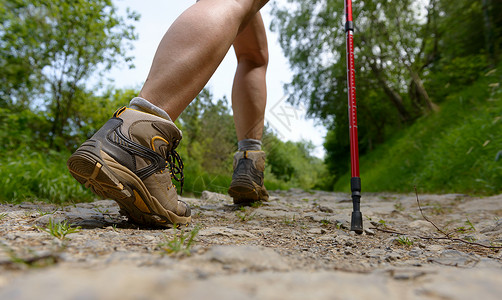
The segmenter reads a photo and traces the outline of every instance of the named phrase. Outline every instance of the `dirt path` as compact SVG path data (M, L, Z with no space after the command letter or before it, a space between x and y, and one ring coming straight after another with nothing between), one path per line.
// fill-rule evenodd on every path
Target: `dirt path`
M191 299L366 299L499 299L502 294L502 251L446 240L429 240L416 237L441 237L440 233L419 214L415 195L387 194L362 194L365 234L357 235L348 231L351 205L348 195L323 192L308 193L298 190L273 193L270 201L260 206L244 208L235 207L227 196L205 192L201 198L183 198L192 206L193 224L183 230L165 229L139 229L127 223L119 214L115 202L106 200L61 207L43 204L0 205L0 299L156 299L178 298ZM487 245L502 245L502 195L480 198L452 194L448 195L420 195L420 202L425 214L438 226L458 238ZM80 230L59 240L48 232L49 220L80 225ZM178 250L176 243L182 235L187 241L197 231L191 248ZM404 235L384 232L376 228L410 234Z

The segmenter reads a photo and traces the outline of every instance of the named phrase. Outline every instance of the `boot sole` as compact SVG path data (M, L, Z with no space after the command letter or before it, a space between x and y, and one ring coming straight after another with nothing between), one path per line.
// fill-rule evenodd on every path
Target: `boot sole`
M234 204L243 205L247 205L261 200L266 201L268 200L268 197L266 198L261 195L261 189L263 189L254 183L244 182L237 181L239 182L233 182L228 190L228 194L233 198Z
M151 207L159 207L161 203L151 203L157 201L151 196L143 182L133 173L127 168L118 163L111 157L104 152L100 151L101 157L97 157L95 153L83 150L78 150L68 159L67 166L72 176L79 182L98 196L116 201L119 205L121 214L127 216L129 220L135 223L148 226L153 226L172 227L174 223L178 225L191 223L191 216L187 217L179 216L172 212L164 209L164 215L156 214Z

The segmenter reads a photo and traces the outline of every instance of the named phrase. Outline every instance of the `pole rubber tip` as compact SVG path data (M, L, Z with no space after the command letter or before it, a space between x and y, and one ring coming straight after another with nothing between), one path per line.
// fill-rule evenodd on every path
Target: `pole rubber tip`
M353 231L358 234L362 234L363 232L363 226L362 213L359 211L354 211L353 213L352 211L351 222L351 231Z

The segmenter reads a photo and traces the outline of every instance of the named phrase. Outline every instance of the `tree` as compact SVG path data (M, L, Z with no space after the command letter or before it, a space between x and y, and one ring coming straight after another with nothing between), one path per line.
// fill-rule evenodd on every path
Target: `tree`
M233 154L237 149L237 142L233 120L228 107L228 102L226 97L214 101L212 93L208 89L204 89L188 107L184 111L180 116L180 121L184 134L184 141L181 146L186 147L187 155L189 159L199 165L205 171L212 174L230 174L232 169L232 160Z
M134 27L118 16L115 8L110 0L94 0L90 1L78 0L67 1L63 0L45 0L31 1L7 0L1 4L0 9L2 26L0 32L1 41L0 48L1 58L0 65L9 71L2 75L4 82L0 90L1 103L21 107L30 106L34 109L44 108L51 123L51 142L72 131L70 120L79 108L76 104L80 96L86 93L86 79L99 70L106 70L123 58L130 61L125 52L130 46L128 42L135 39ZM126 19L138 20L139 15L129 12Z
M427 73L424 84L431 93L431 96L440 101L453 92L457 91L459 87L464 87L474 82L480 75L485 73L497 63L502 42L502 1L478 0L474 1L464 0L436 0L430 2L436 4L431 15L431 22L430 31L424 32L424 37L429 37L423 53L430 58L423 67Z
M446 96L457 89L473 82L482 74L487 72L497 62L502 43L502 2L490 0L406 0L400 1L378 0L353 1L353 9L355 24L355 45L360 151L362 155L419 117L435 111ZM310 1L288 0L286 4L274 4L273 11L276 17L272 23L272 29L279 32L281 45L294 73L292 82L286 86L292 103L307 102L310 115L321 118L328 126L330 130L326 139L327 165L336 177L348 170L348 143L347 126L345 40L343 17L343 0L314 0Z

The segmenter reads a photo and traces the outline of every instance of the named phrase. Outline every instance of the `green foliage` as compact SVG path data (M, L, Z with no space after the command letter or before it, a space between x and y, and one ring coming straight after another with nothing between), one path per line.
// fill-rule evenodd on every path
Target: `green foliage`
M59 142L60 149L70 149L57 151L50 144L49 134L51 125L46 116L27 109L18 112L7 109L0 109L0 116L4 122L0 123L1 158L0 183L4 187L0 192L0 201L11 202L19 202L27 200L38 200L56 203L89 201L96 199L94 195L72 178L66 167L66 161L72 151L88 138L104 124L116 108L126 104L137 93L133 90L110 90L101 96L87 94L82 100L82 109L75 114L73 125L75 129L72 135ZM236 150L236 142L234 125L225 98L213 103L212 96L208 91L204 91L198 100L185 113L178 124L185 134L184 138L178 149L184 161L185 186L184 190L197 195L207 190L225 194L231 181L233 154ZM310 156L311 146L306 143L283 142L270 133L266 133L265 150L271 153L267 161L268 165L265 175L265 184L269 190L286 189L292 186L299 186L307 189L315 187L323 169L322 162L318 159ZM196 108L199 113L192 113Z
M84 1L80 0L68 1L58 0L26 1L8 0L1 3L0 34L0 67L3 71L0 76L0 104L24 108L31 107L44 112L51 124L49 138L52 146L57 139L63 139L74 130L71 123L75 114L81 107L87 94L85 80L99 70L106 70L118 63L120 58L131 60L124 53L130 46L127 42L135 39L134 27L127 24L125 20L117 15L115 8L110 0L102 0ZM139 15L129 12L127 19L137 20Z
M45 211L39 208L39 209L36 210L39 215L42 216L50 214L54 214L57 210L58 212L58 208L55 209L51 211Z
M96 96L91 93L87 93L79 100L78 104L79 110L72 115L71 126L74 130L72 135L66 135L64 139L60 144L63 147L73 151L85 140L89 138L110 118L114 111L123 106L128 105L131 99L138 95L138 91L131 89L118 89L108 88L102 95Z
M59 222L55 222L51 219L49 219L49 222L46 227L43 228L35 225L35 226L38 230L46 232L55 237L61 240L65 240L67 235L73 233L80 232L78 231L82 228L80 226L76 227L72 227L72 225L67 223L67 221Z
M321 180L325 170L322 160L311 155L313 149L313 145L307 141L293 142L289 141L285 142L280 141L276 135L266 131L263 138L263 149L267 155L266 179L272 182L278 180L289 184L287 185L299 187L306 189L319 188ZM266 186L270 189L273 188Z
M442 71L432 73L428 76L425 85L432 91L431 94L437 101L439 103L444 101L448 95L458 90L458 87L469 85L471 84L482 74L486 67L486 59L485 55L479 54L475 54L462 57L455 57L450 60L442 59L439 63L438 69Z
M190 252L192 245L193 247L194 240L198 233L201 228L197 225L189 232L185 232L183 229L180 233L174 234L172 238L170 238L166 235L164 235L166 242L161 243L157 246L165 253L171 255L178 255L180 254L190 256L191 252Z
M387 222L386 221L381 219L381 220L378 221L379 224L385 228L387 227Z
M474 232L476 231L475 227L469 219L468 219L463 223L468 227L462 226L455 228L455 231L459 233Z
M58 203L73 201L88 201L94 199L93 195L74 180L68 172L65 163L70 154L85 140L94 134L110 117L113 111L129 102L138 92L133 90L118 90L111 88L98 95L85 83L92 75L103 77L103 72L122 61L130 62L127 52L132 40L136 39L134 28L129 22L140 18L135 12L129 12L125 18L119 17L111 0L73 1L28 1L8 0L0 3L0 120L0 151L1 157L0 182L3 188L0 192L0 201L17 202L28 200L39 200ZM184 139L178 149L185 162L185 190L198 194L205 190L225 193L231 181L233 153L237 150L234 124L226 98L215 101L208 90L204 90L182 115L178 124L185 134ZM310 146L305 143L284 143L271 134L266 135L271 137L266 147L271 152L270 163L266 173L265 184L270 189L288 188L293 185L309 188L315 187L323 163L309 156Z
M237 210L236 215L240 220L241 222L245 222L254 218L256 214L252 214L244 211L240 212L238 211Z
M180 128L184 133L184 137L177 150L183 159L185 166L184 170L185 180L184 190L197 194L205 190L226 193L231 181L233 159L233 155L237 148L234 122L229 110L226 98L215 101L209 90L204 89L200 94L181 115L178 124ZM295 186L307 189L317 187L324 168L321 160L310 155L313 149L312 145L306 142L284 142L266 129L263 138L263 149L267 154L265 176L265 185L269 190L286 189Z
M387 2L375 1L353 2L356 23L355 46L355 53L357 60L357 97L365 101L358 101L358 117L360 154L373 150L375 144L382 143L390 133L432 107L421 82L422 75L419 62L422 58L421 32L423 15L417 14L417 9L424 8L413 0ZM330 130L326 139L325 147L327 151L326 163L331 177L326 179L326 185L332 184L348 169L349 151L346 81L345 36L342 22L344 5L342 0L291 1L287 4L273 4L273 13L277 17L272 24L272 29L279 32L281 45L293 69L293 80L286 87L290 96L289 100L294 103L307 102L310 115L320 117ZM408 88L404 82L412 82Z
M475 227L474 226L470 220L468 218L465 222L465 223L468 227L469 230L476 231Z
M498 60L502 43L502 5L500 1L482 0L380 1L353 1L355 28L354 40L358 105L359 151L361 155L371 152L380 144L390 139L421 117L437 111L437 103L443 103L447 96L472 83ZM325 143L327 155L325 162L331 176L326 179L326 185L334 185L349 168L349 141L347 123L345 41L346 37L343 30L343 0L320 0L308 1L290 0L285 3L272 3L274 18L271 28L279 33L281 45L294 73L292 81L285 86L293 103L306 102L311 116L322 118L329 130ZM406 165L401 167L411 170L413 166Z
M502 92L501 88L502 74L502 65L495 71L491 71L470 86L447 97L441 108L440 112L421 119L385 144L361 159L361 174L363 191L391 191L410 192L415 185L425 192L446 192L485 194L496 194L502 191L502 122ZM348 185L350 174L346 174L335 186L335 190L349 191Z
M411 240L406 236L399 236L397 240L397 241L400 245L407 246L408 246L408 247L413 245L413 241Z
M215 192L226 193L231 180L232 168L232 156L236 148L236 140L233 120L228 110L228 106L226 98L221 99L213 103L213 97L209 90L204 89L200 94L187 108L181 115L177 124L184 134L183 139L177 149L184 162L184 173L185 177L184 190L199 195L205 190L209 190Z
M13 202L19 202L31 199L57 203L61 203L73 200L80 201L88 201L94 198L90 192L85 189L71 177L66 167L66 160L71 153L65 151L59 152L49 149L45 138L47 133L44 129L48 123L43 117L26 110L17 113L4 109L0 109L0 117L4 122L0 123L0 139L1 143L0 150L0 187L0 201Z
M292 218L290 218L286 215L283 220L284 224L288 226L293 226L295 225L297 221L296 219L296 215L293 215Z
M204 89L199 95L187 108L180 116L180 129L185 132L183 142L180 146L180 153L186 154L189 159L203 170L210 174L227 174L231 173L233 159L232 155L236 150L236 137L233 119L229 111L227 98L225 98L214 101L213 97L209 90Z
M326 219L322 219L321 221L321 225L326 226L332 223L330 221Z

